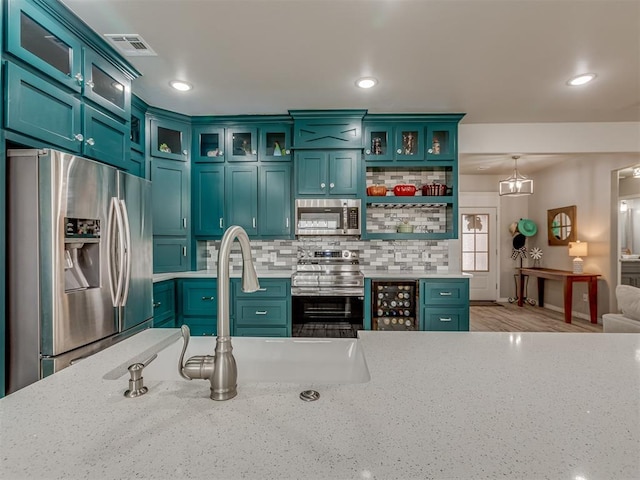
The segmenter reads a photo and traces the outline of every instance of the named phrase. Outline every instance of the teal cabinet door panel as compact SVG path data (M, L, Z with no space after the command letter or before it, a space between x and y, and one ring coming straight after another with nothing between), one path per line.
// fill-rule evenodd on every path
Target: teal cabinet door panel
M143 110L132 105L130 119L130 145L132 149L142 153L143 155L146 151L146 136L145 117L145 113Z
M160 237L154 236L153 243L153 269L154 273L161 273L183 271L188 270L187 239L184 237Z
M261 161L291 161L291 126L287 125L265 125L259 127L259 145L258 156Z
M302 195L316 195L325 196L328 191L328 152L305 151L295 153L296 189L297 194Z
M223 127L207 126L194 126L192 133L193 142L192 149L192 161L198 163L217 163L225 161L225 131Z
M434 123L427 125L427 135L426 139L427 143L426 157L427 161L453 161L457 160L457 123Z
M241 300L236 302L236 312L235 327L252 326L286 326L288 319L288 305L286 301L282 300Z
M420 280L420 302L422 315L421 320L423 330L444 331L469 331L469 280L465 278L448 279L443 278Z
M240 162L257 161L257 145L258 141L257 136L257 128L247 127L231 127L226 129L227 145L226 160L234 162Z
M145 177L146 171L146 161L145 156L141 153L134 150L130 150L129 155L129 159L125 166L124 170L128 173L135 175L142 178L147 178Z
M225 166L225 210L226 228L234 225L238 225L244 228L249 235L255 235L258 233L257 222L257 192L258 188L257 175L257 167L251 166Z
M360 171L359 151L347 151L343 152L332 152L329 156L329 194L334 195L354 195L358 194L358 190Z
M235 299L248 299L252 300L280 298L289 298L290 294L290 279L263 278L259 278L260 287L258 291L249 293L242 291L242 283L240 278L234 278L231 280L234 298Z
M258 233L262 236L276 236L283 237L290 236L291 232L291 166L288 164L280 165L282 164L261 166L259 170L259 212Z
M217 335L217 321L215 318L207 317L184 317L182 324L189 326L191 336L213 336Z
M131 111L131 81L127 78L105 59L92 50L84 47L83 52L83 70L84 74L83 89L83 95L87 98L126 121L130 119Z
M463 305L468 304L469 294L469 282L465 279L439 279L435 280L424 280L421 289L421 296L422 302L425 306L442 305Z
M394 157L394 147L393 126L388 124L375 124L371 125L365 125L364 130L365 142L364 157L367 162L378 162L393 161Z
M174 328L176 316L176 299L175 284L174 280L170 280L153 284L153 328Z
M152 118L150 121L150 150L149 154L154 157L176 160L185 162L189 160L190 137L190 127L188 124L175 120L160 118Z
M152 200L153 228L154 235L165 235L186 236L188 232L187 225L190 210L189 177L189 164L162 159L152 159L151 164Z
M221 237L224 232L224 222L225 174L223 165L194 164L193 168L192 207L192 217L194 233L196 236L217 237Z
M130 129L124 124L85 104L84 109L84 138L83 153L87 156L109 164L121 169L127 169L127 164L126 159L130 153L129 141L130 133Z
M81 101L74 95L66 92L47 81L7 61L7 102L5 106L5 127L16 132L39 139L54 146L60 147L68 151L77 153L81 152L83 140L81 118Z
M468 309L461 307L433 307L429 308L423 308L423 330L432 331L469 331L469 326Z
M320 118L296 119L294 126L294 144L295 148L312 148L321 149L344 148L362 148L362 115L358 118L340 118L336 117L330 118Z
M34 4L23 0L8 0L7 5L6 30L6 50L62 84L76 92L80 92L82 79L82 45L79 39L73 35L59 23L54 21Z
M425 142L424 138L425 132L424 124L420 123L410 124L400 124L395 126L395 157L396 161L401 161L405 163L418 162L423 161L425 157L425 150L424 148Z

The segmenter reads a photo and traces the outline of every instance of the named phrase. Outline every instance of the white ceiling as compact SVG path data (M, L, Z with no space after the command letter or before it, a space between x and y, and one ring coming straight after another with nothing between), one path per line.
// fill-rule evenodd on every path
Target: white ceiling
M189 115L262 114L285 114L290 109L367 109L371 113L450 112L467 113L462 123L640 122L640 0L172 0L62 0L73 11L98 33L140 34L158 56L127 58L144 75L135 81L133 92L152 105ZM575 74L595 71L598 79L583 87L568 87L565 82ZM356 89L354 82L359 76L376 76L380 84L371 90ZM171 79L184 79L195 85L193 90L183 94L168 87ZM506 162L506 171L512 170L512 162Z

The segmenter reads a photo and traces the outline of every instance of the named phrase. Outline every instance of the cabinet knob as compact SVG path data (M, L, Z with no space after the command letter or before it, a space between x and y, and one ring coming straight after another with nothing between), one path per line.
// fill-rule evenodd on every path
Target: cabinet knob
M290 149L286 149L285 152L285 154L289 155L290 153Z
M84 136L81 134L79 133L74 135L74 139L78 141L82 141L84 140Z
M396 152L397 154L401 154L402 152L402 150L401 149L397 149Z
M256 155L257 154L257 150L252 150L252 155Z
M218 156L224 156L224 151L220 150L218 154Z
M82 85L82 83L84 79L81 73L77 73L74 77L76 80L78 84L78 85Z
M368 155L372 154L371 153L371 151L372 150L369 149L365 150L365 153Z
M336 186L335 185L334 183L330 183L330 189L332 189Z
M183 155L186 155L184 156L188 155L188 151L186 149L182 151Z
M91 81L87 81L85 84L87 87L92 88L93 88L95 84Z
M327 186L326 185L325 183L321 183L320 185L321 189L323 189Z
M426 151L430 154L434 153L433 152L433 149L431 148Z
M94 146L95 144L95 140L93 138L89 138L86 140L86 144L90 146Z

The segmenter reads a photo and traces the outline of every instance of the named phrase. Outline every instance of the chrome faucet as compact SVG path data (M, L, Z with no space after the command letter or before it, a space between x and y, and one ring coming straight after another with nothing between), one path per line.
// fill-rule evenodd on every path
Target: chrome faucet
M251 248L248 236L245 230L239 226L231 226L225 232L222 238L218 255L217 274L217 294L218 298L217 327L217 336L214 356L206 355L198 355L190 358L183 365L184 355L188 345L190 334L189 327L185 325L181 326L184 343L178 366L180 375L186 379L202 379L209 380L211 384L211 400L227 400L237 396L237 369L235 359L232 353L233 348L231 343L229 313L230 279L229 271L230 253L233 242L237 238L240 244L243 259L242 288L244 292L256 292L259 288L259 283L251 255Z

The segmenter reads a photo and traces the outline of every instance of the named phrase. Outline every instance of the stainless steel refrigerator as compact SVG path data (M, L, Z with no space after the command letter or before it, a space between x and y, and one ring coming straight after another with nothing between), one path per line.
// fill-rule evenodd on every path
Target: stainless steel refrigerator
M106 165L59 151L58 150L9 150L7 156L7 288L8 310L7 333L8 393L28 385L151 325L152 317L152 266L151 185L148 181L119 171Z

